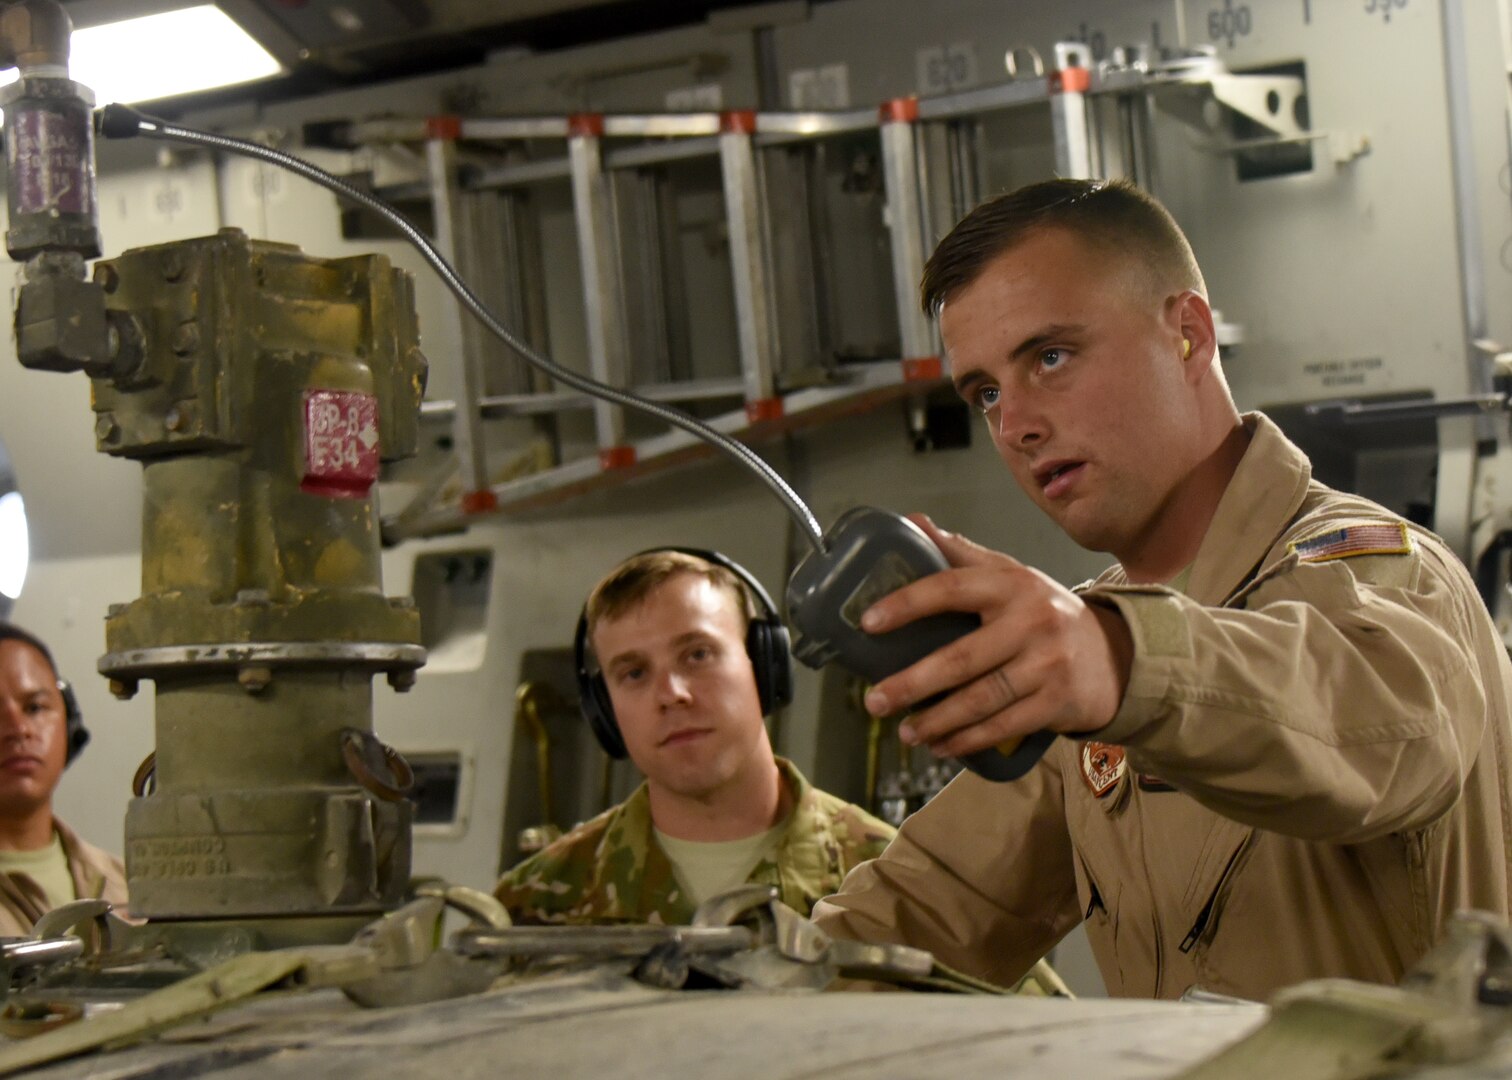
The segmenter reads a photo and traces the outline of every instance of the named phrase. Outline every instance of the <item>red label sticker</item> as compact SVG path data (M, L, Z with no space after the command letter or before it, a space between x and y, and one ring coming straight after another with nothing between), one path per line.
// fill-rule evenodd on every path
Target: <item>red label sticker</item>
M1089 741L1082 746L1082 767L1085 781L1095 797L1100 798L1112 791L1126 771L1125 751L1121 747L1101 742Z
M310 494L333 498L363 498L378 477L380 457L376 397L367 393L330 390L310 390L305 393L304 405L306 466L300 489Z

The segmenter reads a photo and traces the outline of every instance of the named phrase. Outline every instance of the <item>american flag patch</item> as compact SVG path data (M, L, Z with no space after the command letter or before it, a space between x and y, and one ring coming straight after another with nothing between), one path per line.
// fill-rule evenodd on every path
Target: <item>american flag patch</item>
M1408 526L1402 522L1377 522L1347 526L1291 543L1288 548L1306 562L1318 562L1363 555L1408 554L1413 550Z

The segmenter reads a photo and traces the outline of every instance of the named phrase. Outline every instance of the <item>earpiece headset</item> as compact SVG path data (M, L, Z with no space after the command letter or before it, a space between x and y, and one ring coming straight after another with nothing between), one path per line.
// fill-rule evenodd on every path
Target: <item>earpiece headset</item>
M66 764L70 764L90 741L90 734L84 723L81 710L71 684L60 676L56 663L49 649L35 636L15 625L0 619L0 642L7 640L17 640L29 645L42 655L51 669L63 701L65 713L66 755Z
M59 678L56 682L63 699L65 710L67 749L65 765L70 764L89 742L91 737L84 723L77 697L69 681Z
M751 660L761 709L764 717L792 701L793 687L789 634L770 596L756 578L738 564L716 551L681 547L658 547L631 557L665 551L689 555L730 571L757 600L762 612L749 618L745 648ZM607 684L601 672L589 670L587 606L586 602L579 618L574 640L574 660L581 711L601 746L611 758L622 759L629 756L614 711Z

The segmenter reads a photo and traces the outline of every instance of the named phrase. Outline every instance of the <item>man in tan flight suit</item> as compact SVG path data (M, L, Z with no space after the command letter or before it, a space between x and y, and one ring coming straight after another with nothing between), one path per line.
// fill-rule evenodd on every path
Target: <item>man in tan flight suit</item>
M1193 986L1255 999L1300 980L1328 975L1395 983L1464 907L1508 915L1512 666L1466 570L1439 539L1371 502L1312 482L1308 460L1264 415L1237 413L1223 376L1204 281L1183 235L1161 206L1127 185L1065 180L1036 185L988 202L966 217L932 255L921 288L926 309L937 315L958 393L982 412L1003 460L1028 495L1081 546L1112 554L1119 564L1075 593L1015 561L920 520L954 567L895 592L865 613L864 627L881 632L943 609L978 612L984 627L875 686L866 705L880 716L948 691L902 725L903 738L954 756L1048 729L1064 735L1022 781L997 785L966 772L909 821L882 857L858 868L814 916L830 934L928 947L946 964L1009 983L1083 919L1110 993L1174 999Z
M14 624L0 621L0 936L25 936L44 912L73 900L102 897L123 910L127 899L125 871L121 860L87 843L52 814L52 797L66 766L88 741L88 734L45 644Z

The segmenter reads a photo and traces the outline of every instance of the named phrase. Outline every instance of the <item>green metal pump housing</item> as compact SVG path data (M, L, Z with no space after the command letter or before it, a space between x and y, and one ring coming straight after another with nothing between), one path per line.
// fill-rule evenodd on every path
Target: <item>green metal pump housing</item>
M419 349L411 280L380 255L324 260L226 228L212 237L132 250L94 267L113 329L135 340L113 376L92 380L98 449L143 463L142 597L110 610L100 668L118 695L130 696L141 678L156 682L156 752L142 772L126 818L126 859L133 914L153 920L247 920L248 948L302 940L343 940L375 913L400 904L410 873L410 810L402 795L407 767L372 735L372 675L383 671L396 689L407 689L423 659L418 613L407 598L387 598L382 591L374 489L381 462L413 455L427 364Z

